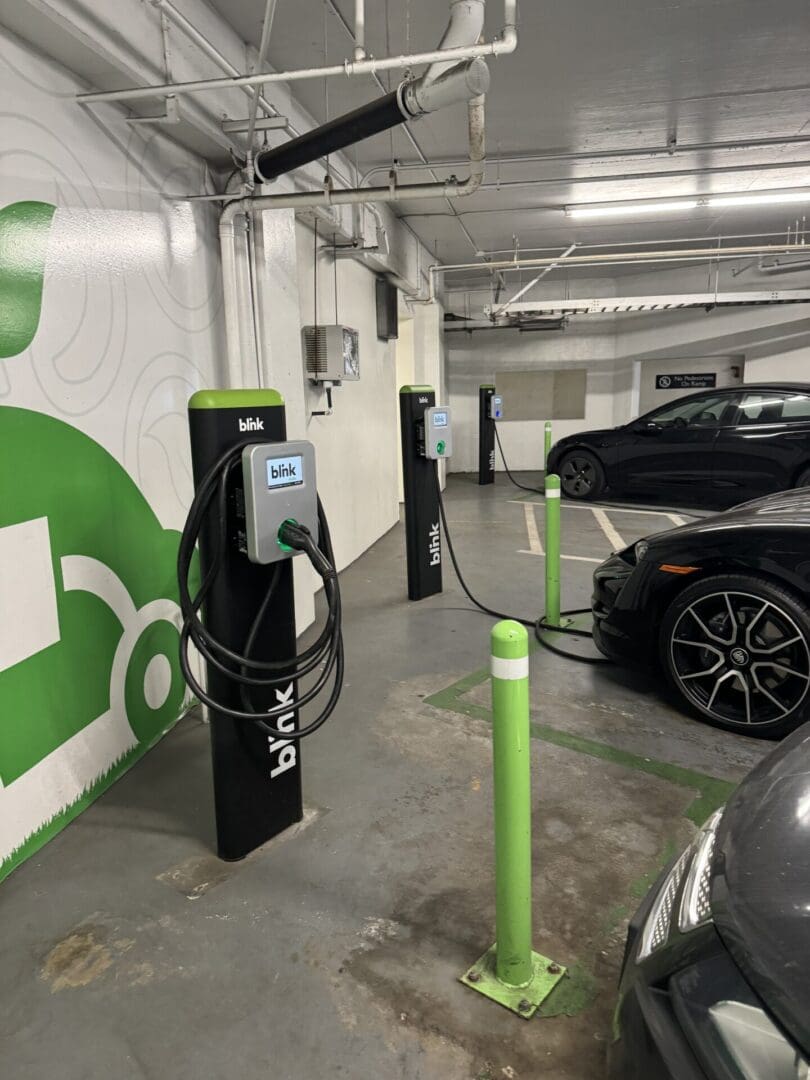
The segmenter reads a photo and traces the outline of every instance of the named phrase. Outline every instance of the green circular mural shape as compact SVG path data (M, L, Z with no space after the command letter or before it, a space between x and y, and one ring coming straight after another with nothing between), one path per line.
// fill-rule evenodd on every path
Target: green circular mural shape
M174 625L161 618L147 626L140 635L132 651L126 671L124 696L128 721L140 743L148 743L177 718L185 695L185 685L179 665L179 633Z

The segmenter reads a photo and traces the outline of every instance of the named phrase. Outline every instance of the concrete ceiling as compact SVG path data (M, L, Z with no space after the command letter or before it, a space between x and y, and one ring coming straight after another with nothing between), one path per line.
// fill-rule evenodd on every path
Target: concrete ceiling
M503 184L450 206L442 201L405 205L399 210L442 261L469 261L476 250L509 249L516 236L522 249L587 244L783 231L798 213L788 208L666 213L655 217L573 221L562 212L565 204L810 185L810 4L803 0L564 0L524 0L520 13L520 44L516 55L491 60L492 88L487 100L488 185ZM351 53L351 41L333 8L352 23L352 0L278 0L270 47L270 64L278 69L337 62ZM367 48L377 56L436 47L446 21L446 6L436 0L367 0ZM294 92L319 122L371 100L381 92L370 77L342 78L295 83ZM465 111L459 106L409 125L424 154L430 162L463 157L466 149ZM418 155L402 130L365 141L350 152L361 172L393 161L418 162ZM660 151L673 138L679 146L806 135L808 143L735 150L712 148L698 152L623 158L618 151L641 147ZM264 0L212 0L245 40L259 42ZM504 155L605 151L590 161L557 160L513 165L498 162ZM492 38L501 28L502 5L489 0L486 36ZM540 180L536 186L509 188L509 181ZM402 180L424 180L425 172L405 172ZM382 73L384 84L396 85L396 73Z

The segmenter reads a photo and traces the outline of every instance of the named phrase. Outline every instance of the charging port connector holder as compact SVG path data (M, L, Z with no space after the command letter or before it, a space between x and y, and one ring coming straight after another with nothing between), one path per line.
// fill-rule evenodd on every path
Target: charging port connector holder
M319 539L315 458L315 451L311 442L302 441L254 443L243 450L242 458L245 510L245 527L248 558L254 563L267 564L292 557L299 553L282 542L280 536L283 525L289 521L308 530L317 545Z

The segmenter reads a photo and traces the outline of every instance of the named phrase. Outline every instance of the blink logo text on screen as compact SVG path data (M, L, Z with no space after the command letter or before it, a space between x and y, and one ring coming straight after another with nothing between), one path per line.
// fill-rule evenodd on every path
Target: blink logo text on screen
M267 486L271 489L300 485L304 483L303 470L303 459L301 455L291 457L270 459L266 460L267 480Z

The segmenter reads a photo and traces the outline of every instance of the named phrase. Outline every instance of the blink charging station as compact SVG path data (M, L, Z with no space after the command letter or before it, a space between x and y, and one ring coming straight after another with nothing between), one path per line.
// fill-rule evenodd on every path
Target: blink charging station
M419 600L442 591L442 556L436 463L453 455L452 420L449 408L436 406L434 389L429 386L405 386L400 391L400 410L405 512L408 595L410 600Z
M501 396L496 394L494 385L487 384L479 386L479 425L478 484L482 486L494 483L495 477L495 422L503 418L503 400Z
M178 576L184 624L181 635L181 667L191 691L209 707L218 854L224 859L237 860L302 818L300 739L320 727L335 709L342 685L343 656L340 595L328 527L317 493L314 447L306 441L287 441L283 398L274 390L197 391L188 403L195 495L180 542ZM291 559L303 551L323 580L329 609L326 625L315 642L297 656ZM317 698L331 683L329 698L317 718L301 728L298 709ZM205 662L206 678L204 687L187 653L191 642ZM199 545L199 585L192 586L194 550ZM314 684L302 694L298 680L314 674Z

